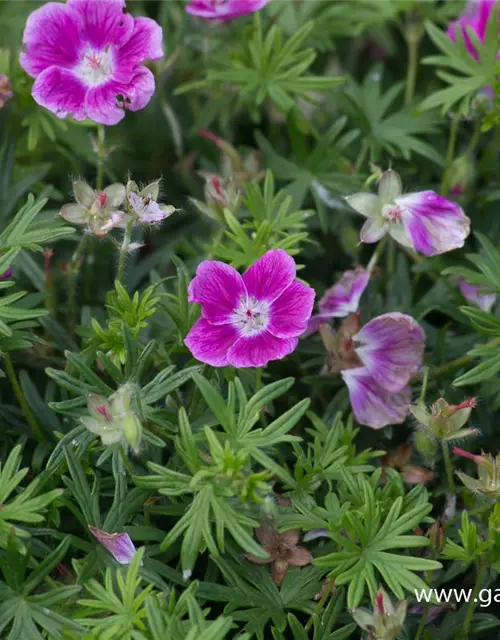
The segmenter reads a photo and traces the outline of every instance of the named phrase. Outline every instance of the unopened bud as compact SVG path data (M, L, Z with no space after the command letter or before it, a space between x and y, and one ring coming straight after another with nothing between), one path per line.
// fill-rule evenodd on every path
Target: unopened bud
M445 545L446 540L446 536L444 528L440 522L436 521L430 528L427 533L427 537L429 538L432 550L433 550L436 556L440 554L443 549Z

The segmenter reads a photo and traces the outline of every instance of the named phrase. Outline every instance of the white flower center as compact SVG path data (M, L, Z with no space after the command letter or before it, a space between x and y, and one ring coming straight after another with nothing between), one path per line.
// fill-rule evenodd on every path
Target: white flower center
M92 87L98 86L107 82L110 78L113 72L113 57L109 47L103 51L97 51L93 49L87 49L84 54L80 63L75 71L76 75L88 85Z
M384 205L382 208L382 216L386 219L390 221L398 224L402 223L402 217L404 210L402 206L396 205Z
M233 324L246 336L250 336L258 334L265 330L269 322L269 304L264 301L259 301L252 297L242 296L238 308L234 311L233 318Z

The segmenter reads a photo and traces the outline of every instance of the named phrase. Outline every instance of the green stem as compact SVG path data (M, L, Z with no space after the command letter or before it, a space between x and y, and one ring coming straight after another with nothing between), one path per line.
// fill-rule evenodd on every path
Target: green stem
M424 630L426 620L430 606L430 602L426 602L424 606L424 610L422 614L417 632L415 636L414 640L420 640L420 638Z
M125 230L123 242L120 251L119 258L119 262L117 276L117 280L121 283L123 276L126 255L127 255L130 243L132 231L133 221L130 221L127 225Z
M420 396L418 403L419 406L422 407L424 406L428 382L429 374L429 368L424 366L424 370L422 386Z
M89 238L88 234L84 232L74 253L68 270L69 275L68 284L68 324L70 333L73 334L75 329L74 318L76 307L76 283L80 266L80 261L82 257Z
M354 173L355 173L359 172L366 158L366 156L369 150L369 146L367 142L363 141L360 151L357 158L356 158L354 166Z
M394 273L395 269L396 257L396 245L395 241L391 238L389 238L388 242L386 258L387 260L386 264L387 272L387 277L392 277Z
M443 180L441 186L441 195L446 196L448 192L450 184L450 177L451 179L450 170L452 165L455 152L458 130L461 117L459 113L455 113L452 118L450 129L446 159L446 167L443 176Z
M99 124L97 131L97 151L98 161L97 166L96 191L102 191L103 187L104 179L104 169L105 147L105 125Z
M481 136L481 120L477 120L474 127L474 131L469 143L466 153L466 155L471 156L473 154Z
M446 441L441 441L441 445L443 456L445 468L446 475L448 484L449 492L453 494L455 493L455 485L453 475L453 471L451 459L448 444Z
M330 583L325 588L324 592L322 595L320 600L316 606L313 614L310 618L305 627L305 631L308 632L312 625L314 620L315 616L319 616L329 596L332 592Z
M387 244L388 237L387 235L380 240L367 266L367 271L372 274Z
M476 580L468 605L467 613L464 622L462 629L462 634L463 638L468 638L469 632L470 627L475 610L477 605L478 596L486 571L484 563L478 563L478 568Z
M32 428L35 436L38 441L43 443L45 441L45 437L23 393L22 389L18 381L14 367L9 352L3 352L3 358L7 374L19 404L28 422Z
M408 58L405 92L405 104L409 104L413 101L419 62L419 47L421 39L421 30L420 25L410 25L407 32Z

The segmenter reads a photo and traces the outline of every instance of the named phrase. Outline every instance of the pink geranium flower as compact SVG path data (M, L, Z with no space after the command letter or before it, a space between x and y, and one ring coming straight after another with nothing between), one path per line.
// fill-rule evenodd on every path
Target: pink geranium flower
M153 20L143 17L135 18L124 12L125 0L70 0L65 4L49 2L29 15L23 37L23 51L20 57L21 66L35 81L32 91L35 101L61 118L71 115L75 120L90 119L105 125L114 125L123 118L127 109L135 111L145 108L154 93L155 83L153 73L143 65L144 61L160 59L163 55L161 27Z
M457 40L457 34L461 31L466 48L471 55L476 59L478 58L476 48L468 32L470 28L482 44L484 42L486 29L489 18L497 0L472 0L467 5L460 17L449 25L447 32L448 37L455 43Z
M185 10L192 15L208 20L224 22L231 21L238 18L258 11L266 5L270 0L191 0Z
M188 290L189 301L202 304L202 316L187 335L185 342L195 358L212 366L257 367L265 366L269 361L283 358L295 350L299 337L305 330L313 308L315 293L311 288L296 280L296 266L293 258L282 249L268 251L241 276L233 267L218 261L205 261L200 264Z
M336 335L330 327L323 326L320 330L328 352L327 372L331 374L340 373L348 388L352 408L357 421L361 424L378 429L390 424L401 424L408 416L411 397L409 383L411 379L419 370L422 364L425 341L425 335L421 326L410 316L397 312L385 314L373 319L360 329L358 316L352 316L344 321Z
M346 271L338 282L326 291L319 302L319 314L312 316L309 321L306 332L307 335L316 331L322 324L327 323L331 318L348 316L358 310L360 298L367 286L370 278L370 272L363 267L359 266L352 270Z
M89 530L100 543L105 547L107 551L111 553L117 562L121 564L129 564L132 560L136 552L136 549L130 537L127 533L108 533L97 528L91 525L88 525Z
M429 190L402 195L402 185L399 175L390 169L384 173L379 183L378 195L371 193L359 193L349 196L345 199L353 209L367 218L361 230L360 238L363 243L375 243L388 234L403 246L413 249L427 256L433 256L462 247L470 232L470 220L459 205Z

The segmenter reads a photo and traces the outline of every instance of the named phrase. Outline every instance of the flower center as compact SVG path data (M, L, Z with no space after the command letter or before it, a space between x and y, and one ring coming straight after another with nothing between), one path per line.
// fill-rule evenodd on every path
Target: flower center
M396 205L385 205L382 209L382 216L386 219L398 224L402 223L402 217L404 210L402 206Z
M234 311L233 318L234 325L246 336L251 336L260 333L266 329L269 321L269 304L264 301L259 301L254 298L242 296L238 308Z
M102 51L98 51L91 49L86 50L79 65L75 71L77 76L90 86L94 87L106 83L111 77L113 70L113 58L109 47Z

